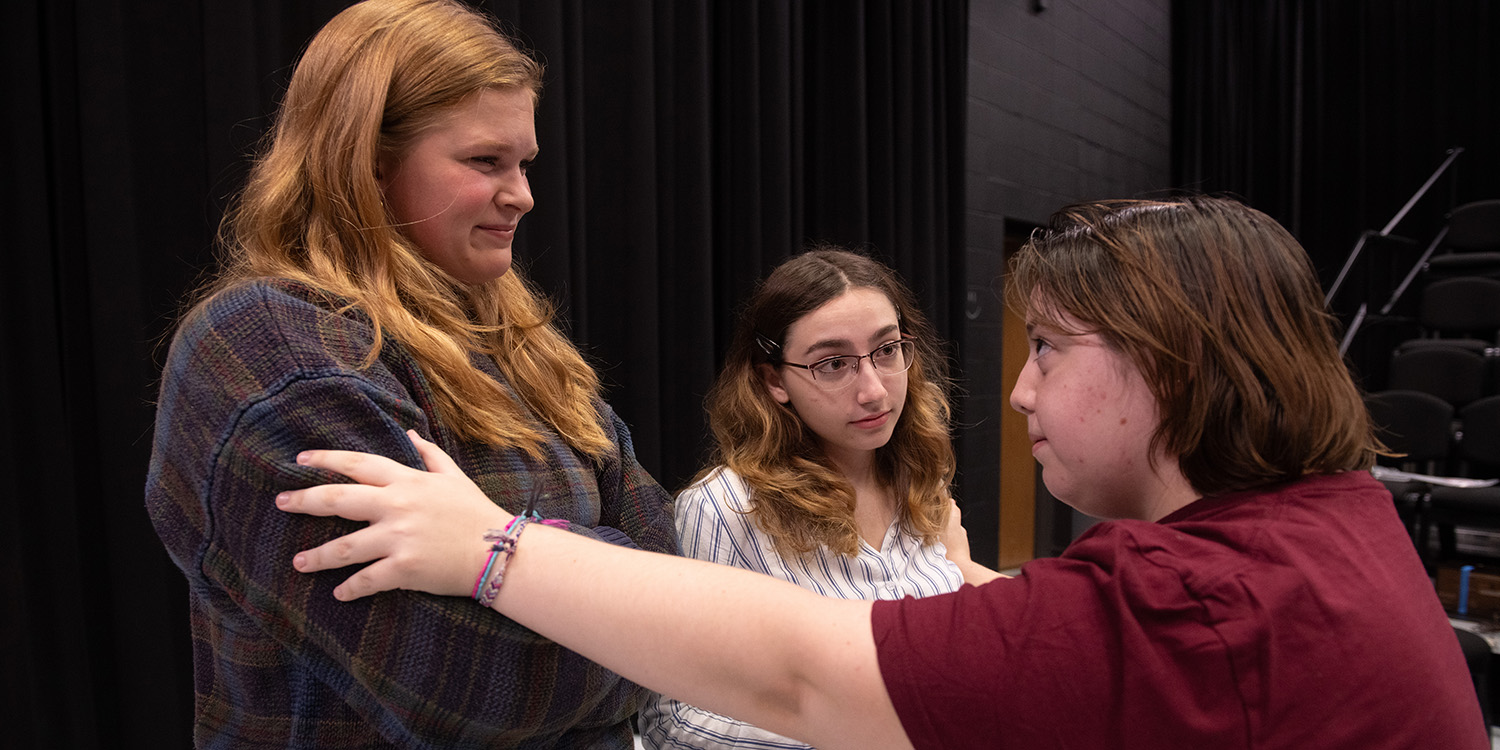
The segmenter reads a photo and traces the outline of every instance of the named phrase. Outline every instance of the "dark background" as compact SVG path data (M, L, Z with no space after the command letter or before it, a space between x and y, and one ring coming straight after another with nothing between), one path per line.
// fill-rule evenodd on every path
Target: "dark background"
M5 267L0 272L0 440L0 576L6 600L0 625L0 721L9 747L184 747L190 743L192 685L184 586L151 531L140 496L150 447L155 381L180 301L213 265L212 233L305 41L346 2L173 0L23 0L0 30ZM702 461L701 396L711 381L734 309L756 277L809 240L832 240L867 249L901 270L963 363L968 342L963 324L967 3L852 0L737 2L512 2L486 4L544 58L549 72L537 122L542 155L532 175L537 208L523 223L516 258L561 303L572 336L598 364L647 468L673 489ZM1466 150L1395 232L1410 239L1372 249L1334 305L1345 314L1363 300L1385 301L1391 275L1432 236L1453 204L1500 195L1497 17L1485 1L1330 2L1185 0L1173 6L1172 188L1234 192L1276 217L1303 240L1329 281L1362 230L1382 228L1456 145ZM1378 326L1360 340L1358 371L1378 369ZM1001 384L967 382L969 394L996 393ZM977 540L994 539L992 527L970 529Z

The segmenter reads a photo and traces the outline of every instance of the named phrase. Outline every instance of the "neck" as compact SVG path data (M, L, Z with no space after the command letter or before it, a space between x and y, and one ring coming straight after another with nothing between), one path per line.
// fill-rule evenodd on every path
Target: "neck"
M1201 495L1178 469L1177 462L1173 458L1158 474L1161 485L1149 506L1143 509L1143 519L1155 522L1199 499Z
M825 448L826 455L833 467L857 488L875 483L875 468L874 451L831 452Z
M862 539L876 550L880 550L886 533L896 516L894 503L889 490L877 477L873 450L850 453L829 454L830 461L852 486L855 497L854 520Z

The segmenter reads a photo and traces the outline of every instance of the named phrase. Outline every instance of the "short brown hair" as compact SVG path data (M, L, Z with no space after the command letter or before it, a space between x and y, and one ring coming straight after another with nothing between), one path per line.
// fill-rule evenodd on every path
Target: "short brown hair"
M1337 350L1334 318L1326 311L1317 277L1302 246L1272 218L1234 200L1196 196L1162 201L1120 200L1072 205L1057 212L1046 229L1038 230L1018 255L1007 283L1007 300L1030 320L1061 328L1063 312L1083 325L1082 333L1096 333L1135 363L1155 396L1161 417L1149 449L1177 457L1182 472L1198 492L1211 495L1284 481L1305 475L1369 468L1381 447L1360 394Z

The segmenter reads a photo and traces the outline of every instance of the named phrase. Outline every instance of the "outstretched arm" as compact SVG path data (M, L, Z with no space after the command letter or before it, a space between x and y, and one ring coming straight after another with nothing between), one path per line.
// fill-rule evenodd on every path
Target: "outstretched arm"
M939 537L945 548L946 557L958 567L965 583L976 585L987 583L997 578L1008 577L972 560L967 533L961 522L961 513L956 503L950 499L950 506L947 524Z
M881 678L871 630L869 602L827 599L784 582L725 566L612 546L532 523L521 538L493 607L513 619L635 681L663 693L825 748L910 748ZM413 435L413 441L432 472L421 472L375 455L313 450L298 457L299 463L344 474L360 485L327 485L280 494L276 501L283 510L369 521L368 527L297 555L293 564L304 573L374 560L335 589L335 597L345 601L392 589L407 588L448 595L469 595L489 553L484 531L504 527L511 515L487 500L439 448Z

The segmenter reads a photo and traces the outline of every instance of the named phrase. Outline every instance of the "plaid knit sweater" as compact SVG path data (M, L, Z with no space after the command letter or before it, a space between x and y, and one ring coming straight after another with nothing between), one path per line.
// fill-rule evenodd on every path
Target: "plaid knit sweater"
M358 528L359 523L278 512L273 503L277 492L339 479L294 463L300 449L337 448L381 454L415 467L422 464L403 432L410 427L442 447L497 504L518 512L537 481L548 489L541 514L570 520L576 533L619 539L621 531L643 549L675 553L669 497L636 461L627 428L606 404L599 403L600 421L618 449L599 464L575 452L548 428L547 461L527 465L519 451L462 441L439 419L423 372L399 343L388 340L374 365L359 368L373 341L367 319L357 310L336 313L318 293L290 281L262 279L221 292L189 314L176 335L163 376L146 495L147 509L168 553L188 578L196 680L196 744L204 748L630 748L628 717L638 708L639 688L591 662L466 599L395 590L347 604L335 601L330 590L353 569L303 575L290 568L293 554ZM476 356L475 363L510 390L494 362Z

